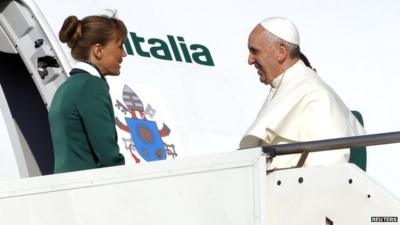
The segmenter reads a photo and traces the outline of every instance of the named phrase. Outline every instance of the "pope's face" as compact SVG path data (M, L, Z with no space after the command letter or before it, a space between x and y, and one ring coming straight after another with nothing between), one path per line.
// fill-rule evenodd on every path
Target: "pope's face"
M279 64L277 58L276 60L277 52L276 54L277 49L271 42L267 37L265 33L266 31L261 25L257 25L253 30L249 36L248 43L249 54L248 58L248 62L250 65L254 65L258 73L260 82L265 84L269 84L279 75L278 70Z

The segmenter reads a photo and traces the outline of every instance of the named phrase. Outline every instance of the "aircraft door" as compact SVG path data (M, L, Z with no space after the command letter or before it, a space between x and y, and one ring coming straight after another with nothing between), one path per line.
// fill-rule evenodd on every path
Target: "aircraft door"
M64 72L69 66L63 54L59 45L53 36L51 30L33 2L27 1L23 3L15 1L1 1L0 6L0 79L2 94L6 100L6 104L1 104L3 113L9 113L14 121L7 124L8 131L19 133L13 136L13 149L4 150L14 152L15 158L20 168L26 167L28 173L20 173L20 176L32 176L53 173L53 154L51 138L47 115L51 100L57 88L67 77Z

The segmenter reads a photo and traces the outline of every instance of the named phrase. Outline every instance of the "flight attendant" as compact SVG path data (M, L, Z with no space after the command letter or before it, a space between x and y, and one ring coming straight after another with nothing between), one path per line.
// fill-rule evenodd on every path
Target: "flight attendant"
M104 77L109 75L116 76L120 74L120 65L126 54L123 44L127 34L127 30L123 22L117 18L105 16L89 16L80 20L75 16L69 16L64 22L59 34L59 39L70 47L72 57L78 61L70 73L70 77L59 87L54 96L49 112L49 120L54 150L55 164L54 173L69 172L124 164L124 157L120 153L117 143L114 114L108 86Z

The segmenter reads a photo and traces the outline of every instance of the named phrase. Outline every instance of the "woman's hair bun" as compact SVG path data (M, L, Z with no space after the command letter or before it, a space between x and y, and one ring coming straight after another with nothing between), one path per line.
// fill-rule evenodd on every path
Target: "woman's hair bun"
M66 18L59 33L59 38L62 43L67 43L67 45L71 48L73 48L82 35L81 30L81 21L75 16L73 15Z

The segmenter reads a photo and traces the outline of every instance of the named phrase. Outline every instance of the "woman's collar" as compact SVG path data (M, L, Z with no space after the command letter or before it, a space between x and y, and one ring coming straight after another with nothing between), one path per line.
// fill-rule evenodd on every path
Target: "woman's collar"
M91 63L87 62L77 62L74 66L74 68L83 70L94 76L101 78L103 77L97 67L97 66Z

